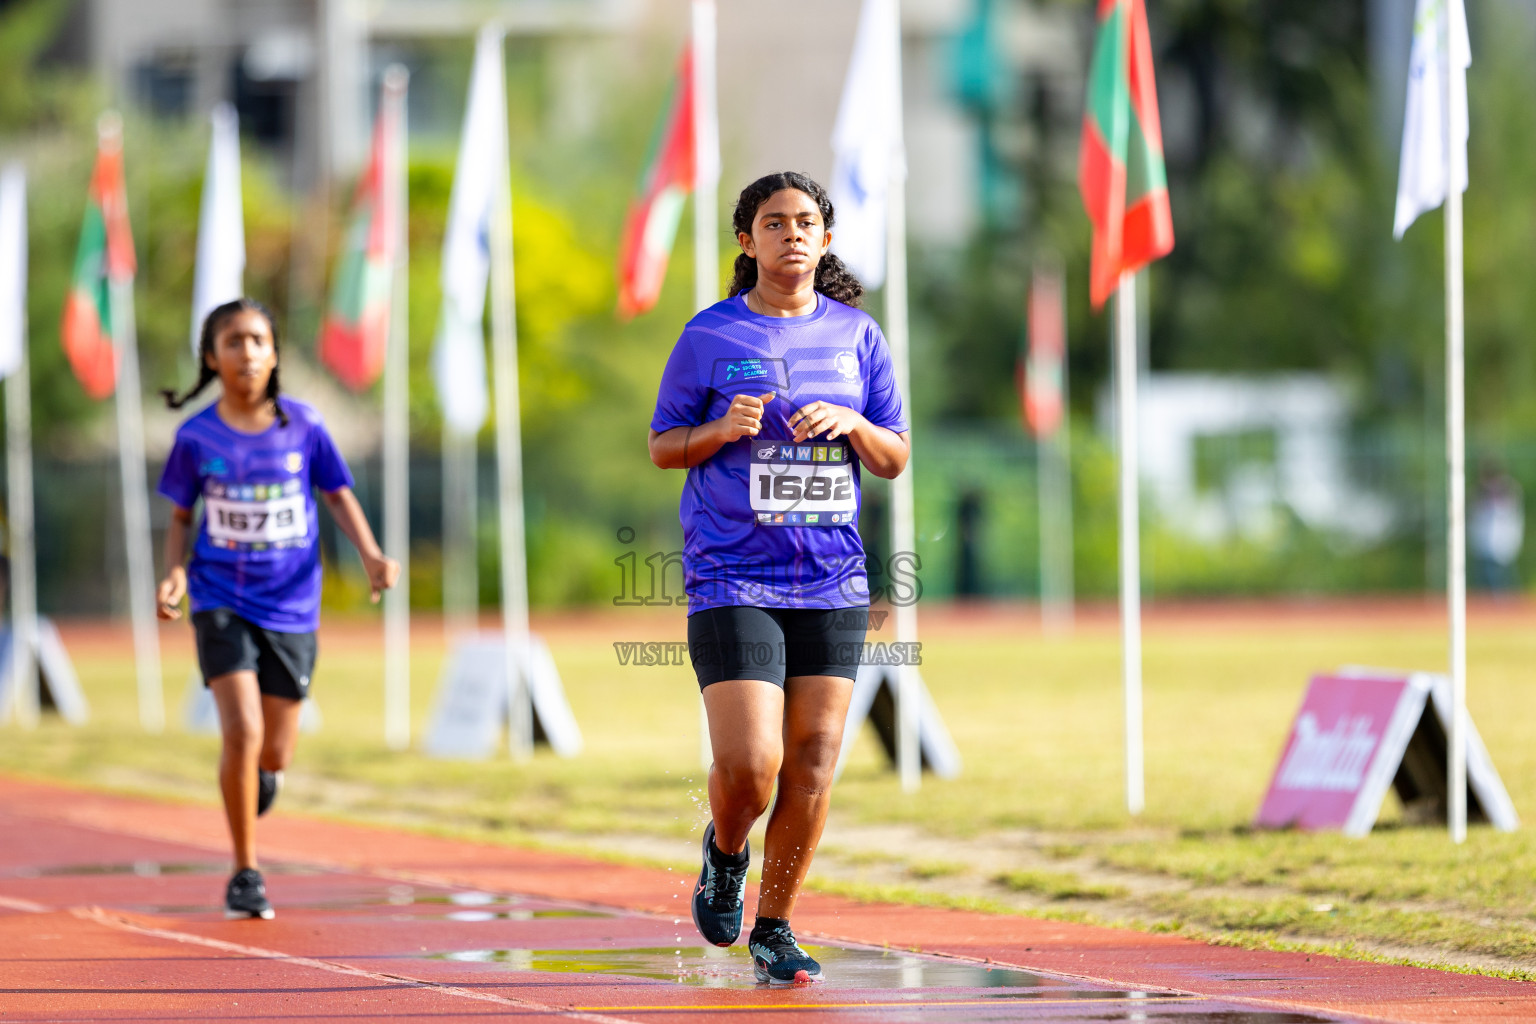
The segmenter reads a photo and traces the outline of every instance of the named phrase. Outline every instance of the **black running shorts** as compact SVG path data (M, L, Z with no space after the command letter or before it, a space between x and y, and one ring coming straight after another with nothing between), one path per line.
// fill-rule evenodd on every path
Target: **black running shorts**
M855 679L868 626L868 606L833 609L794 609L733 606L701 610L688 617L688 637L690 657L701 689L718 681L755 678L783 687L786 678L809 676L838 676Z
M317 654L317 633L288 633L269 630L252 624L225 607L192 613L199 664L206 685L212 679L238 671L251 671L256 674L260 693L295 700L307 698Z

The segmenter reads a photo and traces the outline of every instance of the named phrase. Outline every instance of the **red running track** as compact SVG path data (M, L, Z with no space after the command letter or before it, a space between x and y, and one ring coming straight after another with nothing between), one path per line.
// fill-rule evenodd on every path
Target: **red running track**
M808 988L770 990L754 985L747 956L701 946L684 906L690 881L668 872L296 817L264 819L261 839L277 920L225 922L220 906L228 859L221 817L215 808L159 803L0 777L0 1021L274 1020L287 1022L375 1020L439 1022L474 1019L693 1022L728 1020L869 1022L1034 1021L1133 1021L1196 1024L1320 1024L1327 1021L1482 1022L1536 1020L1536 985L1314 956L1213 947L1174 936L950 910L867 904L812 893L802 898L795 925L826 966L828 981Z

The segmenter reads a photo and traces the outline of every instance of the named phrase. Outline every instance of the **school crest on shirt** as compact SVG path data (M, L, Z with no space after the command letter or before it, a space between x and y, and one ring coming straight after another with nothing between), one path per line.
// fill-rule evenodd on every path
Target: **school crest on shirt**
M303 454L297 451L290 451L285 457L284 462L284 466L287 471L294 474L298 473L302 470L304 463Z
M859 377L859 364L856 355L850 351L844 351L837 354L834 358L834 367L846 381L857 381Z

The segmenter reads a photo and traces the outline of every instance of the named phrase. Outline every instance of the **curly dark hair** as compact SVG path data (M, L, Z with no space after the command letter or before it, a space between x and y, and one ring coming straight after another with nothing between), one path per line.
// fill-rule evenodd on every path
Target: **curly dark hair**
M834 222L834 210L827 192L821 185L806 175L798 172L777 172L760 178L745 187L738 198L733 215L733 227L738 234L751 234L753 222L761 206L775 193L787 190L797 190L806 194L817 204L826 229L830 230ZM856 308L860 306L864 290L863 285L836 255L828 251L821 259L816 268L814 289L830 298ZM751 289L757 283L758 269L756 260L741 252L735 259L733 279L727 293L731 297Z
M225 303L212 310L205 319L201 328L198 354L199 364L199 375L196 383L179 396L174 389L163 389L161 393L170 409L180 409L218 377L218 372L210 364L210 358L214 353L214 344L219 331L230 318L242 312L256 312L267 320L272 337L275 358L279 353L279 334L276 318L270 309L255 299L243 297ZM290 422L280 400L281 393L279 367L275 363L268 381L266 394L281 425L286 427Z

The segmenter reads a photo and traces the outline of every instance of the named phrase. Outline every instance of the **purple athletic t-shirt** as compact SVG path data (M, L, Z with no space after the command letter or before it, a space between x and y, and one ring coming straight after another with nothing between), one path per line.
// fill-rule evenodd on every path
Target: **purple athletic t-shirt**
M317 508L312 488L329 492L353 485L353 478L317 412L307 404L287 397L281 400L290 424L275 423L260 435L238 432L219 418L216 402L181 424L157 490L181 508L191 509L200 497L204 506L187 575L193 612L226 607L259 627L279 632L311 632L318 628L321 579Z
M858 410L872 423L900 433L908 429L886 342L877 324L867 314L819 294L815 312L786 318L755 314L740 294L702 311L686 325L665 366L651 427L660 433L678 426L698 426L723 416L737 394L776 394L765 406L761 434L727 443L714 456L688 470L679 508L684 534L683 566L690 613L717 607L842 608L869 603L863 546L857 527L860 480L859 461L846 439L809 438L795 445L787 420L797 409L818 400Z

